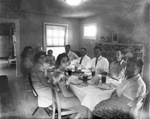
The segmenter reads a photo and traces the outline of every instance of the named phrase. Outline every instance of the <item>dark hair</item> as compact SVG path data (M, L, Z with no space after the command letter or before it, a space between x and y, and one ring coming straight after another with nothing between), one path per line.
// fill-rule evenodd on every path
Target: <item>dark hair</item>
M137 57L132 57L127 60L133 62L134 62L139 69L139 73L143 72L142 71L142 68L144 63L143 63L142 59L138 59Z
M86 51L86 48L80 48L83 49Z
M71 46L69 44L64 47L69 47L70 49Z
M30 46L25 46L22 53L21 52L21 57L24 58L25 58L27 54L27 53L30 51L28 50L33 48Z
M39 59L41 55L45 55L46 57L46 52L42 52L41 50L41 52L37 52L34 57L34 61L37 62L38 62L38 58Z
M67 57L69 61L69 58L67 54L65 53L61 53L63 54L59 54L56 60L55 65L56 68L59 68L60 64L62 58Z
M48 52L50 51L53 52L53 50L49 49Z
M96 49L100 49L98 50L102 51L102 48L97 46L96 47L95 45L94 50Z

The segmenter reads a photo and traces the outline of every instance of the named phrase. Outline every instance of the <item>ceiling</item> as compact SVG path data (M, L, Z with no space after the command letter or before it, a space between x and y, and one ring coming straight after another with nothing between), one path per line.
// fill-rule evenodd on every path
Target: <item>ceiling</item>
M6 4L8 8L14 11L21 12L31 13L38 14L50 15L62 17L73 18L84 18L96 15L106 14L108 15L112 15L116 14L122 16L130 15L131 14L135 14L139 13L145 4L145 2L147 2L150 0L84 0L80 5L76 6L68 6L64 0L0 0L0 2L3 1L3 2L8 1L4 4Z

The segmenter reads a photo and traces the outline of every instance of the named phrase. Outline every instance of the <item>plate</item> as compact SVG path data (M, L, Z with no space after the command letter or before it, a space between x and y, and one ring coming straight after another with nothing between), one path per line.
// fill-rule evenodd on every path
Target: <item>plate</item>
M110 90L114 88L112 87L108 84L99 84L97 87L103 90Z
M83 83L83 81L78 79L78 77L74 75L70 76L72 77L68 77L70 78L68 79L70 83L75 85Z
M81 80L73 80L69 82L74 85L82 84L84 82Z

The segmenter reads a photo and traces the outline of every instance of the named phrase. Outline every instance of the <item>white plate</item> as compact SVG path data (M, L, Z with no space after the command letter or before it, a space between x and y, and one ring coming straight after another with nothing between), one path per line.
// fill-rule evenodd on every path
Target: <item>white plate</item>
M83 83L83 81L78 79L78 77L74 75L70 76L72 77L69 77L68 81L72 84L76 85L79 84Z
M73 80L69 82L72 84L77 85L83 83L83 81L81 80Z
M97 87L104 90L109 90L114 89L108 84L99 84Z

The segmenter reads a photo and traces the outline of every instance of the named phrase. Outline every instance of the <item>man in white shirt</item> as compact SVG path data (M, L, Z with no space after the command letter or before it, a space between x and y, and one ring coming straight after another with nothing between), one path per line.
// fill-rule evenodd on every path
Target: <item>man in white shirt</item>
M86 50L86 48L81 48L80 52L81 56L81 57L78 58L78 62L80 66L81 64L81 68L84 69L90 69L91 67L91 59L88 55L87 57Z
M95 69L96 74L102 74L107 75L109 71L109 62L105 57L101 56L101 51L99 47L95 47L94 49L94 53L95 57L92 59L91 64L92 69Z
M72 61L79 58L75 53L71 51L71 46L70 45L66 45L65 48L65 52L68 56L70 60L71 61Z
M115 79L121 82L121 81L125 79L125 75L126 65L127 65L126 61L123 60L122 57L121 51L117 50L119 51L116 51L116 60L111 63L110 66L109 74L111 78Z

